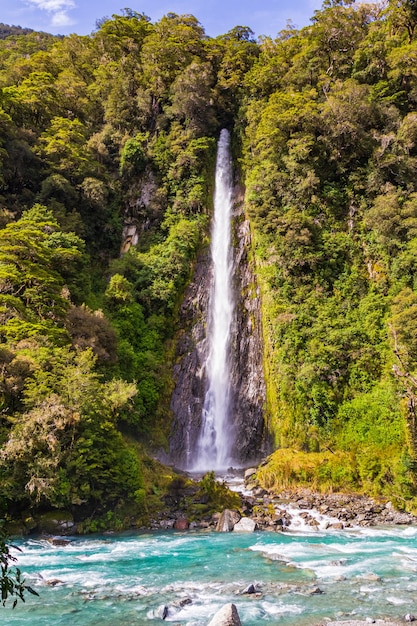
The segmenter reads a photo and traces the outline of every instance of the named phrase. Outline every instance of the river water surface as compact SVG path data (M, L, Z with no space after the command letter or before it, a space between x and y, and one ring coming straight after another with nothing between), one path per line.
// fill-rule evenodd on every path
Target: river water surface
M417 612L417 526L383 528L367 528L339 531L289 530L281 533L257 532L252 534L222 533L195 531L179 532L133 533L71 538L67 546L55 546L43 538L19 541L18 563L28 583L38 591L39 598L27 595L26 604L19 603L15 609L1 607L0 614L7 626L125 626L161 624L164 607L169 607L165 622L187 626L205 626L214 613L225 603L235 603L244 626L274 625L293 626L316 624L324 619L402 618L406 613ZM242 594L249 584L255 585L256 594Z

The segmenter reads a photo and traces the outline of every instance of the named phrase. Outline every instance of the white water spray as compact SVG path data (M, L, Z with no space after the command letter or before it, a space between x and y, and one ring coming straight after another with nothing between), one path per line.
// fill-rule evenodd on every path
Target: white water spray
M209 302L208 330L207 334L208 344L208 356L206 364L207 387L202 414L202 422L193 469L202 471L225 469L232 461L231 447L232 437L229 415L230 395L230 365L229 361L230 345L230 330L233 316L232 271L231 223L232 205L232 167L230 151L230 136L228 130L222 129L218 145L215 178L214 215L212 230L211 253L213 268L213 282Z

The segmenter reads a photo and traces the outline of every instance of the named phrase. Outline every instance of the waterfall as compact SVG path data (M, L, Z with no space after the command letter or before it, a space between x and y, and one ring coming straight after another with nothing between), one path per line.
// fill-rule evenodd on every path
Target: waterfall
M179 329L173 373L174 386L170 405L173 417L169 443L169 460L175 467L199 473L214 470L221 473L231 467L248 467L270 452L270 441L264 418L266 394L263 370L263 353L260 297L253 265L250 261L251 244L249 223L245 220L243 198L233 191L233 223L232 218L232 169L229 132L223 130L219 138L215 180L214 209L211 237L211 250L201 249L195 267L193 277L186 289L179 313Z
M230 332L234 308L232 289L232 255L231 232L232 196L232 165L230 151L230 136L228 130L222 129L219 140L217 154L215 177L214 212L211 239L211 256L213 271L213 276L210 296L207 331L208 355L205 367L206 371L207 388L202 409L202 421L192 469L205 471L225 469L232 461L231 448L233 441L230 419Z

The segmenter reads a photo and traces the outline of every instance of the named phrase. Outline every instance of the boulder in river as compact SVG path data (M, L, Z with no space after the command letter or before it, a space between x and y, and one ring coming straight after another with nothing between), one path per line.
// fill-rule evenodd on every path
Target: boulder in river
M207 626L242 626L237 609L235 605L230 603L223 606L213 617Z
M179 530L187 530L189 527L189 522L187 518L182 518L184 517L177 519L174 524L174 529Z
M253 532L255 531L257 526L255 521L252 519L248 517L242 517L234 526L233 531L236 532Z
M239 521L241 516L238 512L229 509L225 509L220 516L219 520L216 527L216 531L221 532L229 532L233 530L235 526Z
M69 540L60 538L51 537L46 540L53 545L61 547L69 545L72 542Z

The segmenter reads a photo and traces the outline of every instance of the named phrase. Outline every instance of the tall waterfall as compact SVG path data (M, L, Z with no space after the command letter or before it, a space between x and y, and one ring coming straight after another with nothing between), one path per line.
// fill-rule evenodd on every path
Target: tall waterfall
M202 413L202 420L193 469L205 471L225 469L232 460L231 447L233 443L229 416L230 400L230 332L234 307L232 289L232 255L231 232L232 196L232 167L230 149L230 136L227 130L223 129L220 135L217 154L215 178L214 213L211 242L211 255L213 271L213 279L209 302L209 309L207 333L208 353L206 368L207 389L205 395Z

